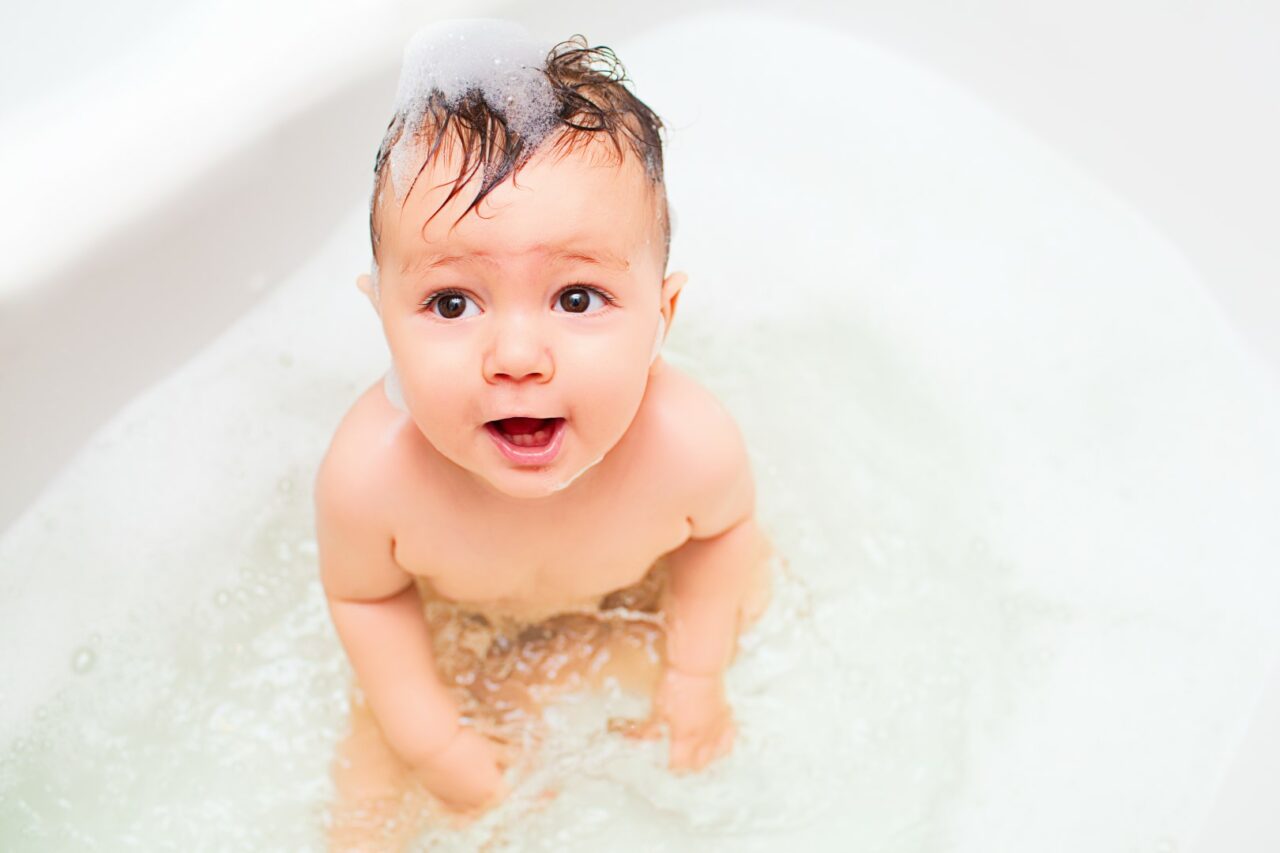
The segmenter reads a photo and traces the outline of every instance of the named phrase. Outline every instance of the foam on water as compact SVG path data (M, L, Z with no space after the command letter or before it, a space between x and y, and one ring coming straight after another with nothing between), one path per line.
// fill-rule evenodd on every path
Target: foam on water
M737 417L753 457L761 521L791 566L726 679L741 732L733 754L697 775L668 774L664 742L635 744L605 730L609 716L639 716L644 701L624 692L566 699L548 711L549 733L535 762L519 768L511 800L466 830L428 829L432 849L619 850L687 849L1161 851L1185 848L1275 651L1280 457L1275 392L1245 359L1183 259L1150 226L1055 153L954 87L868 45L781 20L721 16L687 21L616 47L647 101L674 127L666 177L682 223L672 267L691 273L664 356L708 385ZM7 649L0 698L0 849L321 849L330 760L346 726L349 673L317 581L310 484L335 424L355 396L383 375L387 350L349 276L366 262L366 205L353 198L350 216L301 269L206 351L119 413L31 510L0 538L0 647ZM830 115L832 136L815 137L811 121L773 121L769 135L752 133L760 105L785 103L799 116ZM738 85L696 86L708 42ZM768 212L747 187L770 187Z

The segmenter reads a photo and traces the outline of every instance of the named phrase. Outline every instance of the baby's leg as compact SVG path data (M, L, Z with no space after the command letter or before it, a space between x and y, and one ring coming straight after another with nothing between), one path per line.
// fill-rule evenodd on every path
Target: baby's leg
M757 564L750 584L744 596L740 611L739 635L757 621L767 609L772 597L773 575L775 568L781 569L786 563L786 559L773 550L771 545L766 545L766 551Z
M337 796L329 810L328 847L330 851L399 851L421 830L426 804L418 789L412 785L408 769L386 742L374 716L358 691L352 691L350 728L347 736L338 747L332 767Z
M665 655L665 632L660 626L652 622L610 616L576 615L558 618L562 648L544 658L539 674L544 684L554 687L567 686L581 686L601 689L613 681L623 688L648 695L656 684Z
M663 630L657 625L642 621L631 621L603 614L571 613L558 616L525 627L513 636L497 636L484 664L483 675L473 683L473 695L478 704L492 712L495 729L519 728L540 718L546 704L566 691L605 687L613 681L625 689L650 694L657 678L663 651Z
M480 680L493 690L487 697L475 696L490 707L509 709L516 717L538 718L544 705L564 689L603 688L613 681L625 689L652 697L665 663L665 632L660 619L669 591L667 565L661 559L639 583L606 596L598 614L567 613L524 628L515 638L495 638L485 663L489 678ZM771 599L773 571L785 562L763 539L760 556L752 572L752 578L739 603L738 636L761 618Z

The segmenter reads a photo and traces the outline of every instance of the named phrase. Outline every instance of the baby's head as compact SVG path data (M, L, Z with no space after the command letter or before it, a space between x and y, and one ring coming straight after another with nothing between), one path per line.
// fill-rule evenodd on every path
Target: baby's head
M374 258L372 273L358 279L379 315L394 362L387 393L441 454L495 491L514 498L546 498L562 490L603 458L622 439L638 410L685 275L665 276L671 235L663 174L661 121L624 86L625 72L609 48L589 48L580 35L545 52L532 45L517 25L492 21L459 21L422 31L407 47L396 110L376 160L370 224ZM537 427L533 435L511 438L516 432ZM509 421L517 416L548 421Z

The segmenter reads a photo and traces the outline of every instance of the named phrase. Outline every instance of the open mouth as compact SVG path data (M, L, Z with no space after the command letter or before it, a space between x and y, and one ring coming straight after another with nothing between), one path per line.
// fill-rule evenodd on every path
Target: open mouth
M526 417L512 417L488 422L484 426L502 453L512 462L529 465L543 465L549 463L558 453L563 438L565 419L561 417L546 418Z

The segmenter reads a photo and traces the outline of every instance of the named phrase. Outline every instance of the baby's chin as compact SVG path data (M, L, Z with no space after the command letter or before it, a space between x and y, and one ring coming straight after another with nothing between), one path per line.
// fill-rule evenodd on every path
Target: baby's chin
M486 465L471 472L481 478L494 490L514 499L533 500L549 498L562 493L603 460L604 452L593 458L583 460L576 455L571 459L563 457L550 465L538 469L502 467L502 463Z
M545 470L535 472L526 470L496 470L487 466L482 470L471 469L472 474L483 481L492 490L506 497L519 500L535 500L551 498L563 492L600 461L604 456L588 464L579 465L572 469L568 467L552 466Z

